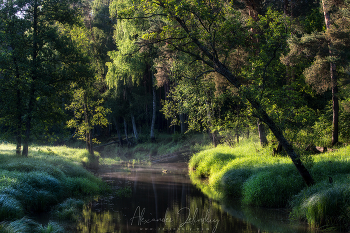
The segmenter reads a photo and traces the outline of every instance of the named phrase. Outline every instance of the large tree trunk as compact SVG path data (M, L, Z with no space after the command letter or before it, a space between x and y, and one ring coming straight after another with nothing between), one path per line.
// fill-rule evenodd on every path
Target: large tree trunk
M332 94L332 101L333 119L332 140L332 146L336 144L338 142L339 128L339 110L338 91L338 86L337 77L336 66L335 64L331 62L330 65L330 70ZM322 3L323 8L326 27L327 31L329 30L331 25L330 18L329 9L328 9L325 0L323 0ZM329 45L329 53L331 57L333 53L332 48L332 42L330 42Z
M155 87L156 86L152 85L152 92L153 96L152 103L153 108L152 111L152 118L151 125L150 138L153 143L155 140L155 135L154 131L156 118L156 92ZM152 83L154 78L152 73L152 75Z
M262 124L258 118L257 122L258 128L259 137L261 146L264 147L268 145L268 143L266 135L265 128L263 124L263 122Z

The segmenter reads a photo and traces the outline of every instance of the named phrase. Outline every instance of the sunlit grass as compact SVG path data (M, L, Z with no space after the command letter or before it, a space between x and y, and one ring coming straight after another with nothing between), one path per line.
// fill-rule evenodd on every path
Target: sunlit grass
M344 147L332 152L315 155L302 154L301 159L306 162L309 170L316 182L314 186L307 188L289 157L285 156L273 156L271 148L261 148L253 139L244 141L234 148L223 146L199 152L192 157L189 163L191 180L208 196L217 200L223 200L227 198L239 198L244 205L271 207L293 207L293 217L307 220L311 226L318 227L327 225L340 227L350 227L350 190L349 186L350 178L350 146Z

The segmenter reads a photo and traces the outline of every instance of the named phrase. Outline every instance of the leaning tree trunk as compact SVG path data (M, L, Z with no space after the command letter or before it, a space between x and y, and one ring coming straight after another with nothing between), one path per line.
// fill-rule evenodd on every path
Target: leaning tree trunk
M261 146L264 147L268 145L268 143L266 135L265 128L262 122L260 122L259 118L257 121L258 129L259 137Z
M197 47L208 60L202 59L217 72L227 79L231 84L239 90L241 96L247 100L251 104L252 108L256 111L256 114L260 120L267 124L270 129L274 135L284 148L307 185L310 186L314 184L314 181L312 177L301 161L300 158L295 152L292 146L285 138L280 128L278 128L274 121L270 118L261 104L255 99L253 94L248 89L244 88L238 78L220 61L218 57L209 50L190 30L182 19L175 15L174 18L184 30L188 35L188 36Z
M339 111L338 90L338 84L337 79L336 64L335 64L331 62L330 65L330 70L332 94L332 104L333 116L333 120L332 125L333 123L332 136L332 146L336 144L338 142L339 128ZM330 19L330 15L325 2L327 0L323 0L322 3L325 21L327 31L331 30L330 29L331 24ZM330 41L329 46L329 55L332 56L334 52L332 50L332 41Z
M152 113L151 130L150 135L151 141L154 142L155 140L155 135L154 131L156 118L156 92L154 84L152 87L153 100L152 98L152 108L153 106ZM152 83L154 78L152 73L152 75Z

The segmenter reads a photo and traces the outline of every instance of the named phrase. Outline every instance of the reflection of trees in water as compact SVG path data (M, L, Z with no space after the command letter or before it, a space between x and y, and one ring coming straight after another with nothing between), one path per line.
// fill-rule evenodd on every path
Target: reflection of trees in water
M121 217L119 213L113 213L109 211L98 213L94 212L91 208L85 207L83 211L83 221L79 222L77 228L78 232L87 233L104 233L108 232L121 233L123 232L120 230L115 229L116 223L116 221L120 221Z

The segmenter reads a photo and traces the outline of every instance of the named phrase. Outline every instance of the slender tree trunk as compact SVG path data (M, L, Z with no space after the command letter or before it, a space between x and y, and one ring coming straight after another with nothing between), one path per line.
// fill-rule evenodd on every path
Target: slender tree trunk
M17 88L17 123L16 140L16 155L20 155L21 154L22 138L22 117L20 113L21 111L20 107L21 109L20 103L21 105L20 96L20 92Z
M138 134L136 125L134 116L132 113L131 117L133 129L134 136L136 143L138 140Z
M26 129L25 134L23 145L22 155L26 157L28 157L29 147L29 140L31 132L32 114L34 110L35 98L35 88L34 83L37 78L37 66L38 46L37 42L38 34L38 5L37 0L34 1L33 24L33 36L32 67L31 76L32 79L30 84L29 97L29 101L28 105L27 116L25 125Z
M263 122L262 124L258 118L257 122L258 128L259 137L261 146L264 147L268 145L268 143L266 135L265 128L263 124Z
M115 126L115 130L116 128L118 138L119 144L120 145L122 146L123 142L122 141L121 135L118 125L117 121L115 117L113 117L113 121Z
M332 140L332 146L333 146L338 142L339 128L339 111L338 90L338 84L337 79L336 64L335 64L331 62L330 65L330 70L332 94L332 101L333 119ZM323 8L326 27L327 31L329 30L331 25L330 18L329 10L328 9L325 0L323 0L322 3ZM329 44L329 53L331 57L333 53L332 48L332 40Z
M153 108L152 115L151 128L150 137L152 142L156 141L155 140L155 135L154 131L156 118L156 92L155 87L156 86L152 85L152 92L153 96L152 103ZM152 84L154 79L153 74L152 75Z
M17 117L16 126L16 155L20 155L21 154L22 138L22 116L21 111L22 113L21 104L21 93L19 89L20 83L19 84L20 79L19 68L17 62L16 57L13 57L13 59L15 67L17 88L16 93L16 119ZM12 46L13 48L15 47L13 46Z
M124 116L123 121L124 119L124 131L126 139L127 144L129 145L130 143L128 139L127 126L126 120Z
M180 124L181 130L181 134L184 134L185 132L185 125L184 120L185 122L184 117L184 113L181 113L179 117L180 117Z
M87 97L85 92L84 94L84 113L86 132L85 131L86 137L86 146L88 151L90 155L94 158L94 154L92 142L92 136L90 124L88 117L89 119L89 110L87 104Z

